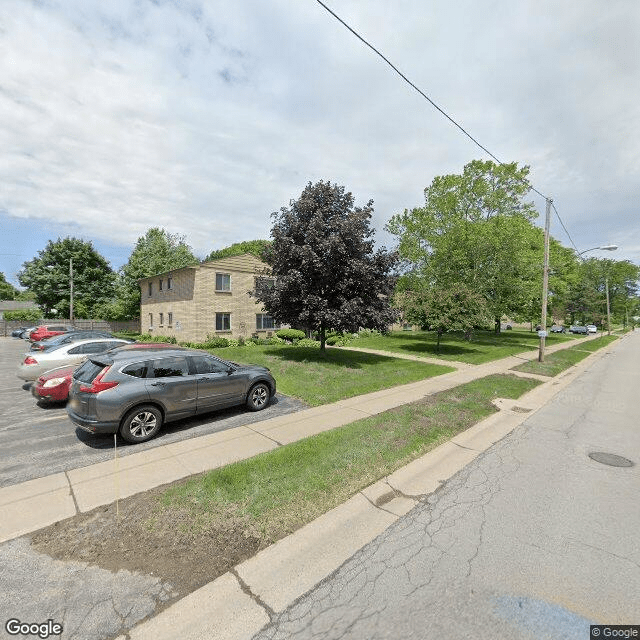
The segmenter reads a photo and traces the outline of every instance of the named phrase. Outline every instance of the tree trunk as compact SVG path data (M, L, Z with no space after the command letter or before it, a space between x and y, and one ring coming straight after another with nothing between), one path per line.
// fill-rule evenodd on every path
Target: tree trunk
M436 353L439 354L440 352L440 341L442 333L441 331L437 331L437 336Z
M501 319L502 318L498 317L496 318L495 319L495 332L498 336L501 332Z
M325 327L324 323L321 323L320 328L320 348L321 352L325 353L325 345L326 341L325 336Z

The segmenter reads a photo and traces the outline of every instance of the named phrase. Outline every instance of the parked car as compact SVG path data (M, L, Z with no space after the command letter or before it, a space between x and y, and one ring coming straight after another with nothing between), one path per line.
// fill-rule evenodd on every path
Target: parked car
M22 327L12 330L11 336L13 337L20 338L22 334L27 328L28 327Z
M566 333L566 329L564 326L558 325L552 325L550 329L551 334L552 333Z
M114 338L113 334L107 331L101 330L77 330L57 335L31 343L31 351L39 351L51 349L61 345L85 339L94 338Z
M94 434L120 433L127 442L136 443L148 440L156 435L163 423L236 405L246 404L249 410L256 411L266 408L276 392L276 382L268 368L256 365L241 365L220 359L204 351L181 348L138 349L134 345L91 357L74 372L66 411L71 421L80 428Z
M89 355L103 352L114 347L130 343L130 341L112 338L92 339L61 345L49 351L30 352L25 354L24 361L20 364L17 374L19 378L28 381L35 380L46 371L59 366L75 364L80 364Z
M73 373L78 365L67 365L47 371L39 376L31 388L32 395L39 401L47 403L67 402Z
M51 325L40 325L30 332L28 339L35 342L57 335L77 330L73 326L55 325L49 324Z
M586 326L588 333L597 333L597 326L592 324Z
M24 330L20 336L21 339L28 340L30 339L30 334L37 329L37 326L33 326L28 328Z
M588 331L586 326L572 325L569 329L571 333L576 334L582 334L587 335Z

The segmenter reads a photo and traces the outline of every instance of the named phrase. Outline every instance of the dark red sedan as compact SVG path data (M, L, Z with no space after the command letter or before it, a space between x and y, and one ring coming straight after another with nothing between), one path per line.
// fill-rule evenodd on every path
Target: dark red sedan
M78 365L60 367L47 371L39 377L33 384L31 388L32 395L39 401L50 403L60 403L67 402L73 373Z
M58 335L70 332L75 330L75 328L71 326L59 325L40 325L35 330L30 333L29 338L30 342L35 342L49 338Z

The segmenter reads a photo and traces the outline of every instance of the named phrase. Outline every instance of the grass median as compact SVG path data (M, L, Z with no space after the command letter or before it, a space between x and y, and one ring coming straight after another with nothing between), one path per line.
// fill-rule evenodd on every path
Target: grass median
M592 353L610 344L618 338L614 336L602 336L593 340L581 342L571 347L545 355L545 360L541 363L536 360L532 360L517 366L514 370L526 373L530 373L553 377L584 359Z
M59 559L89 562L113 571L128 570L154 575L170 582L178 595L183 596L221 575L266 547L348 499L360 490L424 454L496 411L490 400L497 397L517 398L537 385L539 381L508 375L493 375L428 397L422 400L286 445L244 461L121 500L117 506L112 504L47 527L31 537L36 549Z

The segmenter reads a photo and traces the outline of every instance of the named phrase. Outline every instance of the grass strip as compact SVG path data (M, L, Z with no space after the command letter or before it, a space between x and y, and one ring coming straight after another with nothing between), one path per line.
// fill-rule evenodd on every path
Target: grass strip
M166 522L180 521L194 534L212 533L235 522L243 535L259 539L261 546L276 541L345 501L359 491L419 457L496 411L490 400L497 397L516 398L538 385L540 381L503 374L489 376L368 418L296 442L246 460L229 465L173 486L159 497L160 506L156 517ZM175 520L171 517L174 511L186 516Z
M530 373L553 377L579 362L595 351L608 345L618 338L614 336L600 336L602 337L589 341L581 342L571 347L545 355L545 361L541 363L535 360L529 361L513 368L514 370L526 373Z
M323 354L318 348L272 345L256 345L249 347L231 347L209 350L214 354L224 359L242 363L251 363L268 367L277 381L278 391L286 395L299 398L313 407L360 395L444 374L456 370L450 367L373 354L335 349L329 349Z
M475 331L470 342L460 333L443 334L439 351L436 350L436 337L434 332L420 331L396 331L386 335L376 335L354 339L345 349L362 347L387 351L393 353L402 353L468 363L469 364L481 364L538 348L539 339L537 333L520 329L513 329L496 334L494 331L480 330ZM574 336L570 334L550 334L546 340L549 345L574 340Z

